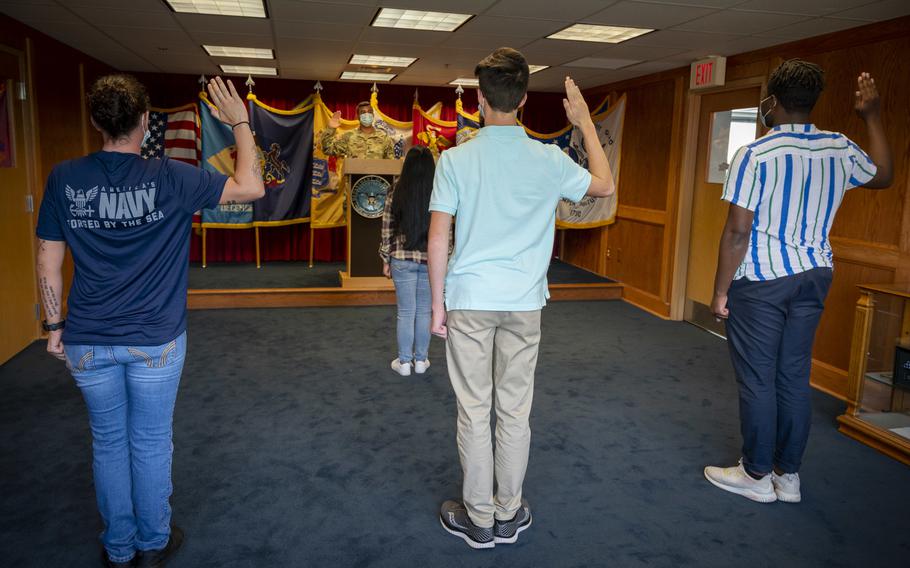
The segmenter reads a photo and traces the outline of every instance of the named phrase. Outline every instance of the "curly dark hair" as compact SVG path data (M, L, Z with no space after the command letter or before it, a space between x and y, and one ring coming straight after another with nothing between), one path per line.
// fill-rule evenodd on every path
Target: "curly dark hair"
M769 95L774 95L786 111L810 113L825 86L824 72L821 67L813 63L797 59L792 59L782 63L771 74L767 88Z
M101 77L95 81L90 90L87 98L91 116L97 126L112 138L121 138L137 127L140 121L142 114L148 111L150 106L148 94L144 86L134 77L124 74L115 74Z
M523 55L517 50L506 47L497 49L477 64L474 73L479 80L479 87L490 107L501 112L511 112L517 109L528 88L529 76L529 67Z

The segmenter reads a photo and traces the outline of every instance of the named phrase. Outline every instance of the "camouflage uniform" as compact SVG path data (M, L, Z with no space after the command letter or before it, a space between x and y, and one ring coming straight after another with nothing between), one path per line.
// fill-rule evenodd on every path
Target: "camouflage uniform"
M321 133L321 149L327 155L355 158L388 159L394 159L394 140L385 132L376 128L371 134L364 134L359 128L345 133L339 137L335 137L335 128L328 127Z

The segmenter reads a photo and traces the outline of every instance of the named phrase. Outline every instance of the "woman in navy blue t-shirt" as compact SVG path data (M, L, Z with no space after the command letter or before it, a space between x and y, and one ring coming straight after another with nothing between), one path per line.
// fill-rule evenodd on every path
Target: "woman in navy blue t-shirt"
M216 78L208 85L216 116L233 128L237 151L234 176L212 173L169 158L145 160L140 155L140 147L149 135L149 102L145 87L128 75L110 75L97 80L88 95L92 124L103 136L103 150L55 166L47 181L36 232L39 240L37 270L49 334L47 352L66 362L87 404L93 440L93 467L98 506L105 526L101 535L104 563L109 566L161 566L180 546L184 533L170 524L170 510L173 412L186 349L186 311L189 240L193 212L223 203L252 201L265 194L245 102L232 85ZM75 270L64 317L62 263L67 246L72 254Z

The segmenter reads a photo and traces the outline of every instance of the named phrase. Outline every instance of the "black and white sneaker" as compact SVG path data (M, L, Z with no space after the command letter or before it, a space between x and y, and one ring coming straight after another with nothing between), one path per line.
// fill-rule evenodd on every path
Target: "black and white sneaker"
M471 548L478 549L493 548L495 545L492 528L485 528L477 527L470 519L464 505L460 502L449 500L442 504L440 512L440 521L444 529L451 534L463 539Z
M532 521L532 517L527 500L521 499L521 506L511 521L495 521L493 530L494 534L494 542L497 544L511 544L516 542L518 538L518 534L530 527Z

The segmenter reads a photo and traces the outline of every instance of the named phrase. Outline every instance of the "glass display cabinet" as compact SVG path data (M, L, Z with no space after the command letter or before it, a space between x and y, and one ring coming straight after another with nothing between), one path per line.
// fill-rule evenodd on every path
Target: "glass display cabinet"
M910 466L910 283L899 284L877 284L859 285L860 297L857 303L853 329L847 391L847 410L838 420L840 431Z

